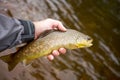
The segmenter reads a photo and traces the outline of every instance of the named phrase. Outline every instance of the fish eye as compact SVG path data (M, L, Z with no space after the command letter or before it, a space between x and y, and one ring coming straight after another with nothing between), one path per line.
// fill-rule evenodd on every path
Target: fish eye
M91 40L91 38L89 37L87 37L87 40Z

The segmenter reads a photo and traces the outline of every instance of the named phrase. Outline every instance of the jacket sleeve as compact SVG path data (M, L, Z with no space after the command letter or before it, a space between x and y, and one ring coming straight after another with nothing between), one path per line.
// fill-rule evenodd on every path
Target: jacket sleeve
M0 15L0 51L2 51L6 49L14 47L14 46L24 42L28 42L33 40L34 38L34 33L35 29L34 31L34 26L32 22L30 21L20 20L8 17L1 14Z

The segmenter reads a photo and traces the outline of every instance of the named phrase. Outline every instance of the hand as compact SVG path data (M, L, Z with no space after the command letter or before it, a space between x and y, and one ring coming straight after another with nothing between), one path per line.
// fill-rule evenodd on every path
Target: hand
M66 53L66 49L65 48L61 48L58 50L53 50L52 54L51 54L46 57L50 60L51 60L55 59L53 58L60 55L61 54L65 54Z
M51 19L45 19L45 20L34 22L33 23L35 26L35 39L37 39L41 33L47 30L53 30L51 29L57 30L57 29L62 31L66 31L66 29L60 21Z
M53 30L51 29L57 30L66 31L66 29L60 21L51 19L45 19L45 20L34 22L33 23L35 26L35 39L37 39L41 33L47 30ZM50 60L53 60L55 56L57 56L61 54L65 54L66 53L66 49L65 48L61 48L58 50L53 50L53 52L49 55L46 57Z

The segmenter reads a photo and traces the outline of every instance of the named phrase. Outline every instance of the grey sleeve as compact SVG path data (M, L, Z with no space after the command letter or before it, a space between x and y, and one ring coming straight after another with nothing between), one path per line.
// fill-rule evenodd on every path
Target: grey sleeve
M0 51L2 51L6 49L11 48L18 44L25 42L28 42L33 40L34 38L34 26L32 22L23 20L20 20L8 17L1 14L0 15Z

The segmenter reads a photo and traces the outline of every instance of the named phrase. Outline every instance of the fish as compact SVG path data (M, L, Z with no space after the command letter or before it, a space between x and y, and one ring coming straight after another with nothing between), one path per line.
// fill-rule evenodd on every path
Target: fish
M73 29L66 29L68 30L64 32L56 30L51 32L48 34L31 42L25 46L16 53L9 55L1 56L0 59L7 63L8 65L8 69L9 71L13 70L16 65L20 62L23 62L24 64L28 64L35 59L38 58L49 55L53 50L57 50L62 47L66 48L67 49L72 49L85 48L89 47L93 45L92 43L93 39L89 36L78 31Z

